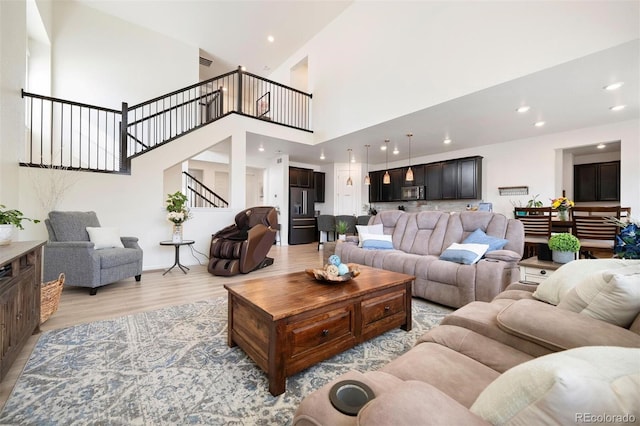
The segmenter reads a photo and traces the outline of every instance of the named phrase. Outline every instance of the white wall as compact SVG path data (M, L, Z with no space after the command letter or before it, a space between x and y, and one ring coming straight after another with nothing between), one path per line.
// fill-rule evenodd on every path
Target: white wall
M54 2L53 15L52 61L53 71L53 96L99 106L121 109L121 102L128 102L130 106L198 82L199 70L198 48L100 12L79 2L62 0Z
M26 30L26 4L22 1L0 1L0 149L0 203L10 208L18 208L18 195L20 183L18 161L20 153L24 143L24 129L25 115L20 89L24 87L26 69L25 68L27 39Z
M447 1L356 1L269 76L276 81L289 82L291 69L304 58L308 58L309 91L313 93L313 125L317 141L324 141L410 113L638 38L637 28L640 2L634 1L545 2L539 1Z

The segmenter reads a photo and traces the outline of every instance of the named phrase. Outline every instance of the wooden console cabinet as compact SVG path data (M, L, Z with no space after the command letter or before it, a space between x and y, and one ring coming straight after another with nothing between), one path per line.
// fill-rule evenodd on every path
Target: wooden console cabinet
M39 331L40 317L41 258L43 242L29 241L31 242L15 242L6 246L0 246L0 380L4 377L26 342L33 333Z

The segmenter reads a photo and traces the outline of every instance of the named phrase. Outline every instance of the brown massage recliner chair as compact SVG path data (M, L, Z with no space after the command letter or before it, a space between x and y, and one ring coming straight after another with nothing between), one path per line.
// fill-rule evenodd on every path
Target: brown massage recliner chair
M260 206L247 209L235 215L235 223L224 228L212 236L208 269L210 273L220 276L231 276L240 273L247 273L273 264L273 259L266 256L275 242L277 222L277 212L274 207L266 206Z

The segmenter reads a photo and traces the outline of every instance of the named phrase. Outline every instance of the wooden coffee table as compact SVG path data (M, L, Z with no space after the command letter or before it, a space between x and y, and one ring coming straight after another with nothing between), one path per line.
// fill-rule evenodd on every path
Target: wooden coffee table
M411 310L411 286L414 276L363 266L359 266L361 274L350 281L339 283L325 283L317 281L303 271L278 276L250 280L224 286L228 291L228 345L232 347L237 344L267 373L270 393L275 396L285 392L286 378L304 369L396 327L409 331L412 325Z

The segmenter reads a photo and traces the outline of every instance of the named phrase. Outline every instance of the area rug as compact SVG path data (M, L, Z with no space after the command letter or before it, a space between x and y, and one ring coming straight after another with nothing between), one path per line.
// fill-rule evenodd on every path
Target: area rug
M276 397L269 394L266 374L238 347L229 348L227 344L227 308L226 297L70 327L43 333L38 342L0 416L0 424L7 425L228 425L290 425L296 408L304 397L334 378L352 369L363 371L377 369L411 348L418 337L430 328L438 324L449 309L413 299L413 329L409 332L395 329L288 378L285 393Z

